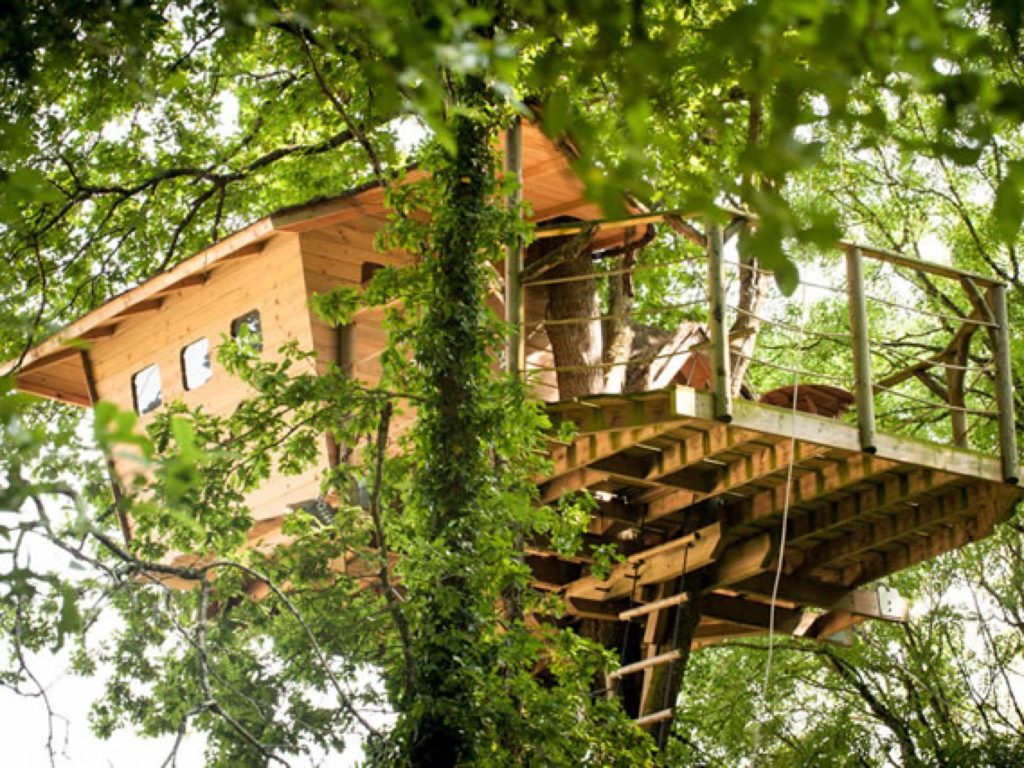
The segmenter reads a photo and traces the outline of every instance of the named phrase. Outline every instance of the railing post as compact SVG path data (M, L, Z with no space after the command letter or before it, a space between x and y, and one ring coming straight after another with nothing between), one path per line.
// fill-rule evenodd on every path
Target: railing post
M1015 411L1010 351L1008 317L1005 285L995 284L990 287L988 291L995 327L989 328L994 352L996 398L998 413L998 425L1002 472L1005 482L1016 484L1019 479L1017 448L1015 429Z
M525 353L525 317L523 296L522 275L524 259L524 246L521 238L517 235L507 246L505 269L505 298L506 320L511 326L506 353L506 371L513 374L524 375L526 366ZM522 131L521 118L517 115L506 132L505 151L505 169L507 175L514 176L517 182L515 190L508 198L507 203L510 208L516 208L521 204L523 176L522 165Z
M862 255L858 247L848 247L846 253L848 307L853 353L854 375L855 379L854 388L860 444L862 450L868 453L875 453L876 424L874 409L872 376L866 302L863 285L863 274Z
M714 410L714 418L727 423L732 420L732 397L730 379L730 357L728 332L725 326L726 313L725 270L723 251L723 229L720 224L709 222L706 228L707 232L706 240L708 267L709 334L710 338Z

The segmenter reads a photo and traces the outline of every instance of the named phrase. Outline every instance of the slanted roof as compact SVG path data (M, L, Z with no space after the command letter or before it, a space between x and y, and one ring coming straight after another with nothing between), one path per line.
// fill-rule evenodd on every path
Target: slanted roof
M19 360L0 367L0 374L16 373L19 389L77 405L88 406L95 399L81 351L97 340L112 335L120 322L135 315L158 310L166 295L183 287L203 282L210 272L227 263L259 253L267 242L277 234L302 232L334 225L347 225L374 232L385 224L388 215L382 186L375 182L358 187L338 196L318 199L277 211L224 238L169 269L111 299L31 349ZM597 206L585 200L583 183L573 174L570 164L572 149L564 142L552 142L531 122L523 125L523 159L524 197L532 206L534 220L540 221L561 216L594 219L602 215Z

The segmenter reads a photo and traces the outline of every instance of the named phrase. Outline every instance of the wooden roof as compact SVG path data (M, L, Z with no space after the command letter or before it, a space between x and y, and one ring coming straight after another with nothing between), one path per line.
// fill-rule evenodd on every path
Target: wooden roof
M113 335L118 324L133 316L158 310L165 296L185 286L202 283L211 272L224 264L259 253L268 241L280 233L295 233L341 225L375 233L386 221L388 213L384 204L384 190L379 183L370 183L335 197L319 199L278 211L213 244L169 269L111 299L31 349L19 361L10 361L0 368L0 374L16 373L19 389L85 407L91 403L90 388L80 350L101 339ZM533 124L525 123L523 129L523 155L524 197L532 206L532 219L538 221L563 216L591 219L601 217L600 209L585 199L583 183L572 172L570 162L572 151L565 143L551 141ZM418 178L418 172L412 171L409 178Z

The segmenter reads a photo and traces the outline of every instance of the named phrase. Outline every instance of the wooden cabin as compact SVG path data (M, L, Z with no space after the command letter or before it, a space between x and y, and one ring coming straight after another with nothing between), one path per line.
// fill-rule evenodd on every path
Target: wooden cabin
M614 675L628 707L645 727L665 722L672 713L661 704L670 666L679 655L672 629L677 606L700 593L700 619L690 643L694 647L739 635L774 631L809 637L831 637L866 617L900 621L907 607L888 591L863 588L877 579L990 534L1020 498L1006 337L1005 303L996 280L852 244L842 244L850 266L852 350L857 376L855 422L837 420L855 398L842 390L811 384L802 394L783 388L756 402L728 380L728 357L736 351L722 322L722 228L707 227L708 322L676 334L670 351L634 391L560 398L552 345L546 333L545 279L523 280L521 354L538 397L548 402L554 423L571 422L578 432L570 442L550 440L552 471L537 480L543 502L588 489L599 501L587 541L618 544L626 558L605 579L591 574L586 554L566 560L537 541L527 548L537 587L564 595L568 623L622 651L625 666ZM373 238L386 219L382 190L373 184L337 198L317 201L266 217L106 303L27 353L16 372L20 389L85 407L101 399L138 412L144 424L162 404L175 400L226 416L248 393L218 365L214 351L222 337L244 336L270 357L286 340L315 351L318 370L346 356L355 376L373 382L384 339L380 313L363 313L345 336L308 311L309 296L340 285L360 286L381 265L402 265L405 255L375 251ZM866 336L857 278L866 257L968 284L975 312L955 339L961 350L977 327L991 331L1002 457L958 444L944 445L877 430L871 403L874 396ZM567 151L525 124L521 141L523 188L541 239L570 236L590 221L592 250L619 242L623 231L666 221L680 228L678 216L638 212L618 221L603 220L571 170ZM248 499L263 535L290 510L320 496L320 470L274 476ZM961 357L939 356L917 364L913 376ZM138 470L122 456L115 469L124 478ZM325 437L321 449L321 470L333 460ZM954 407L954 421L968 410Z

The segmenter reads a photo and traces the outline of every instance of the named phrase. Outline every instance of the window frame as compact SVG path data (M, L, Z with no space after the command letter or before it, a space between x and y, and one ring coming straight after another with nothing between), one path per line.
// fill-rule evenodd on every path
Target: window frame
M211 381L213 377L213 366L209 338L205 336L203 336L183 346L179 353L179 361L180 365L182 386L185 392L189 392L197 390ZM203 380L193 386L190 386L189 368L186 357L187 352L203 342L206 346L205 354L206 364L203 369L209 374Z
M256 325L258 328L258 338L253 346L254 351L258 353L262 353L264 349L264 343L265 339L263 329L262 315L258 308L253 308L233 318L230 323L229 328L229 332L231 339L237 343L240 339L238 331L247 318L255 315ZM246 323L251 328L252 327Z
M153 412L160 408L163 404L162 372L158 363L154 362L144 366L133 373L130 378L130 383L132 394L133 407L137 415L143 416ZM150 407L142 411L139 400L140 393L138 383L139 377L151 370L155 371L157 388L155 403Z

